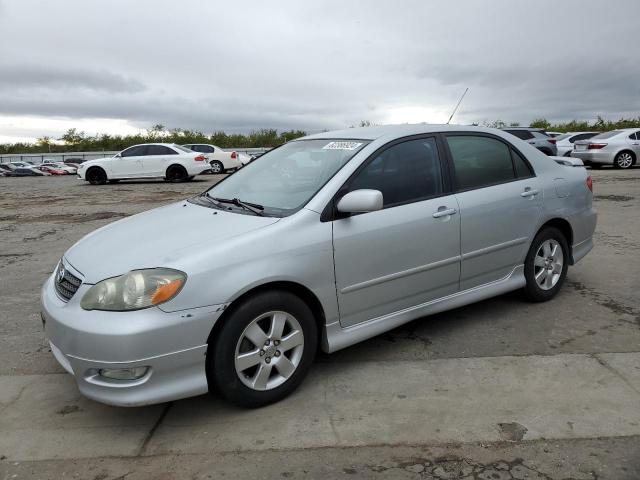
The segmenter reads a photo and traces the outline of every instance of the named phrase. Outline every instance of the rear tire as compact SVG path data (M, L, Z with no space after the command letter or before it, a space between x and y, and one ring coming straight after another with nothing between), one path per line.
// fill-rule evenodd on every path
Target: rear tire
M224 173L224 167L222 163L219 161L215 160L210 162L211 168L211 172L214 174L220 174Z
M635 157L632 152L624 151L617 154L614 160L614 167L620 169L626 169L630 168L635 162Z
M106 173L102 168L98 167L92 167L87 171L85 179L92 185L105 185L108 179Z
M565 237L561 231L553 227L544 227L535 237L525 260L524 271L526 282L524 289L525 296L532 302L543 302L552 299L561 288L567 273L570 256L569 248Z
M183 182L187 180L188 176L186 169L180 165L171 165L167 170L165 179L170 182L175 183Z
M287 291L272 290L255 294L232 308L224 324L209 341L206 370L209 386L230 402L246 408L255 408L279 401L293 392L302 382L309 370L316 353L318 333L315 318L308 305L297 296Z

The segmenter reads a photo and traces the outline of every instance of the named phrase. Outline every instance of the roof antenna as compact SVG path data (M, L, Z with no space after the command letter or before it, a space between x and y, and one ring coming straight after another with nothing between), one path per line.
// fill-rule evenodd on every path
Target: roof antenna
M468 87L467 87L462 95L459 100L451 115L446 123L447 124L449 124L456 112L460 105L462 101L469 89Z

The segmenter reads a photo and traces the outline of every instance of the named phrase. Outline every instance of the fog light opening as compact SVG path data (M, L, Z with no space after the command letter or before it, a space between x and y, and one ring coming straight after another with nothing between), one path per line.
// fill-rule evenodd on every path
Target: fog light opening
M100 369L98 372L100 376L111 379L122 380L136 380L141 378L145 376L149 370L149 366L143 366L141 367L137 367L118 369Z

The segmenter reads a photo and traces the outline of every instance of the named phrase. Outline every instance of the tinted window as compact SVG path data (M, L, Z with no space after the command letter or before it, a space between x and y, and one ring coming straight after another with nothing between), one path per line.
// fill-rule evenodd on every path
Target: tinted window
M516 176L519 178L524 178L532 176L533 173L530 167L521 155L515 152L512 148L511 153L513 164L515 168Z
M149 145L147 148L146 155L177 155L177 152L165 146L161 145Z
M350 183L349 190L366 189L374 189L382 192L385 207L406 203L435 196L442 193L442 180L439 157L435 138L425 138L405 142L389 147L372 160Z
M636 133L632 133L634 134L629 135L629 138L633 140L639 139L638 138L638 134Z
M507 130L505 131L523 140L527 140L533 138L533 136L530 131L524 130Z
M475 188L505 182L514 179L514 171L509 147L505 143L488 137L460 135L461 136L448 136L447 140L453 159L455 175L458 189L462 190Z
M198 151L205 153L212 153L216 150L211 146L207 145L198 145L199 149Z
M583 134L579 134L573 137L569 140L571 142L569 143L574 143L576 141L580 140L584 140L589 139L596 135L596 133L585 133Z
M123 157L138 156L144 155L147 147L146 145L141 145L137 146L131 147L121 152L121 156Z

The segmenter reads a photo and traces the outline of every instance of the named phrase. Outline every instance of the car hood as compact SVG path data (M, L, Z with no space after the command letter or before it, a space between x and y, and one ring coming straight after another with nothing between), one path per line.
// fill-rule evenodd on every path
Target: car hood
M218 210L183 201L139 214L114 222L87 235L70 248L64 255L65 260L83 275L85 283L93 284L104 279L120 275L134 269L164 267L188 270L189 260L196 253L201 254L203 249L215 249L236 237L277 222L280 218L270 217L262 217Z

